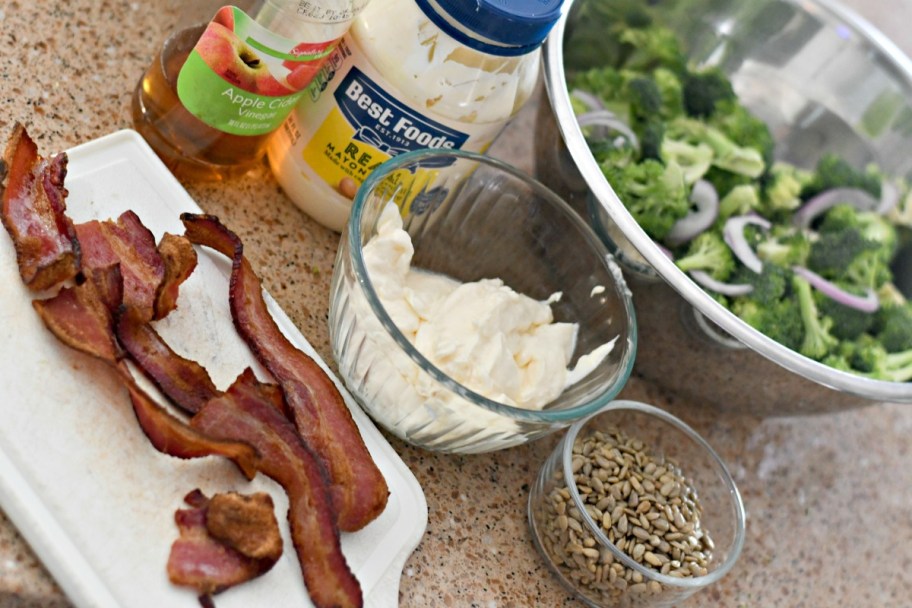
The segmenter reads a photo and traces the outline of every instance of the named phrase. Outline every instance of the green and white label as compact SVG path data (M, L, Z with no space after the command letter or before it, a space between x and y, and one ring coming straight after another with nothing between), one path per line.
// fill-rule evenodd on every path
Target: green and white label
M305 42L290 40L274 34L239 9L231 6L220 9L205 30L180 71L177 81L177 95L186 109L209 126L230 134L254 136L268 133L278 128L298 101L337 41Z

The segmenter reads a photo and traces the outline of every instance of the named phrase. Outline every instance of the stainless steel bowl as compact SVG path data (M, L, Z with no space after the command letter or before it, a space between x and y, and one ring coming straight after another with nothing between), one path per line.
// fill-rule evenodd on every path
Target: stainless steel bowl
M536 175L586 217L622 263L633 293L641 333L635 372L692 402L709 404L721 409L765 415L796 414L836 411L884 401L912 402L912 383L896 383L869 379L830 368L790 350L747 325L711 297L668 259L624 208L592 156L572 111L565 77L569 71L587 66L572 65L576 43L593 44L600 25L589 15L577 18L586 3L600 0L572 0L543 48L546 98L540 105L536 133ZM836 152L858 165L874 161L889 173L908 177L912 169L912 61L873 26L848 9L830 0L660 0L652 3L682 39L693 63L719 65L730 77L741 100L770 125L777 142L777 158L811 168L823 152Z

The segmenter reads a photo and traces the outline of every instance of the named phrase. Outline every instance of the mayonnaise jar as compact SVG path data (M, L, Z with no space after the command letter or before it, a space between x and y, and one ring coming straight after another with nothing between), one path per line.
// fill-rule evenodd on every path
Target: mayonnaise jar
M452 148L483 152L529 98L538 79L540 46L559 16L562 0L387 0L371 3L360 13L304 97L272 139L267 153L272 171L289 197L304 211L329 228L340 232L347 221L354 192L375 167L399 153L422 148Z

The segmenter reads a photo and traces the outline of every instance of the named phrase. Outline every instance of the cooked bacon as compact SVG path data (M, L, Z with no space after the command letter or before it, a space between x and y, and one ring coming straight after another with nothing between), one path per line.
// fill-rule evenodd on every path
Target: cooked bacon
M129 391L133 409L142 430L153 446L161 453L183 459L189 459L215 455L222 456L233 461L245 476L250 480L255 476L258 465L258 454L255 448L241 441L225 440L219 439L190 426L170 413L140 388L126 370L122 372L122 377Z
M44 159L38 153L37 147L22 125L17 123L5 150L3 159L7 166L6 185L2 192L2 211L0 217L14 244L21 278L30 289L38 291L50 288L77 276L80 270L80 250L72 222L65 214L67 192L64 183L68 159L66 153L60 153L50 159Z
M339 528L346 531L358 530L377 517L384 510L389 494L388 486L366 447L351 414L335 384L315 361L297 348L284 336L267 309L260 280L243 254L243 246L239 238L212 216L185 213L181 217L191 242L212 248L233 259L230 285L230 305L235 327L258 359L273 375L282 387L299 433L319 456L330 475L332 499L337 510Z
M164 266L164 275L157 289L154 304L154 312L153 319L162 319L170 312L176 308L180 285L190 276L197 264L197 257L196 252L189 240L182 236L165 233L158 245L158 251Z
M323 468L296 431L294 426L282 413L281 405L282 393L276 386L258 382L248 367L224 394L206 404L191 420L191 425L209 435L227 440L243 441L255 447L260 454L258 470L279 483L287 493L289 501L288 517L292 538L310 597L317 608L344 608L363 605L360 585L352 573L341 550L339 534Z
M33 301L33 306L49 330L61 341L72 348L115 365L121 353L113 334L113 322L111 306L120 299L121 287L119 265L109 267L89 270L86 281L78 286L61 288L56 295L48 299Z
M115 338L111 308L118 302L119 266L89 270L87 280L81 285L70 288L63 288L52 298L32 302L34 307L49 330L65 344L79 351L102 360L114 367L129 389L134 411L142 429L154 447L163 453L180 458L192 458L213 455L220 455L231 459L249 479L255 474L257 453L251 446L238 442L213 439L170 414L166 409L148 396L135 382L131 374L121 361L121 351Z
M175 584L192 587L199 593L203 606L208 605L203 598L252 579L270 570L281 556L282 543L271 497L264 492L247 496L235 493L216 494L210 499L197 488L183 499L190 508L175 511L175 521L179 530L179 537L172 545L167 565L168 578Z
M79 224L75 228L82 252L83 268L99 268L115 264L120 264L124 287L124 304L139 311L144 319L153 319L157 292L165 274L165 266L159 253L153 235L133 211L125 211L115 222L110 220L102 221L94 220Z
M120 344L133 360L164 394L170 398L175 404L191 414L197 412L208 401L218 396L219 392L208 373L201 365L174 352L151 325L126 309L122 309L118 315L115 324L116 334Z

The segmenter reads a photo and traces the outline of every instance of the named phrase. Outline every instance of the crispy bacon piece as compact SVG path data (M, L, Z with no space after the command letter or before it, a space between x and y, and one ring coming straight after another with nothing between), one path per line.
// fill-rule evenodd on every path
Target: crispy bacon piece
M14 243L21 278L29 288L38 291L47 289L77 276L80 270L80 250L72 222L65 214L67 193L64 184L68 159L66 153L60 153L50 159L44 159L38 153L37 147L22 125L17 123L5 150L3 160L7 167L6 185L2 192L2 222Z
M214 455L222 456L233 461L248 480L255 476L258 465L258 454L255 448L241 441L221 440L190 426L167 411L137 385L128 371L123 371L122 377L129 391L132 405L139 424L147 438L159 452L182 459L189 459Z
M62 288L55 296L48 299L32 301L33 306L48 329L61 341L72 348L112 364L117 362L120 352L112 331L113 320L111 310L120 299L122 292L119 267L115 265L107 268L89 270L86 281L78 286Z
M189 240L182 236L165 233L158 245L158 251L164 265L164 275L155 295L153 319L162 319L170 312L176 308L180 285L191 275L197 264L197 257L196 252Z
M275 386L258 382L248 367L223 395L207 403L191 420L191 425L209 435L227 440L243 441L255 447L260 454L258 470L279 483L287 493L289 501L288 519L293 541L309 595L317 608L344 608L363 605L360 586L350 569L341 550L339 534L323 468L296 431L294 426L282 413L282 392Z
M116 334L121 346L158 388L178 406L190 413L196 413L206 403L220 394L205 368L194 361L180 356L172 350L151 325L126 309L122 309L116 320Z
M100 268L116 264L120 264L124 285L124 304L139 311L145 319L153 319L157 292L165 274L165 267L157 248L153 234L142 223L138 216L132 211L125 211L115 222L110 220L102 221L94 220L76 225L76 232L81 248L84 268Z
M249 479L255 475L258 455L252 447L241 442L216 440L191 427L171 414L143 391L135 382L132 375L121 361L121 351L115 338L111 308L117 305L120 293L119 266L90 270L87 279L82 285L61 289L58 294L48 299L34 301L33 306L49 330L65 344L79 351L102 360L113 366L129 389L134 412L142 429L154 447L163 453L180 458L192 458L210 455L220 455L232 460Z
M330 475L332 498L337 510L339 527L346 531L358 530L377 517L385 508L389 494L388 486L372 458L336 385L315 361L297 348L284 336L270 314L263 299L261 282L244 256L241 240L212 216L185 213L181 217L191 242L212 248L233 259L230 285L230 305L235 327L258 359L273 375L282 387L299 433L319 456Z
M175 511L175 521L179 530L179 537L172 545L167 565L168 577L174 584L192 587L199 593L203 605L212 605L204 598L259 576L271 569L281 556L282 542L271 497L265 493L244 495L233 492L215 495L210 499L197 488L183 499L190 508Z

